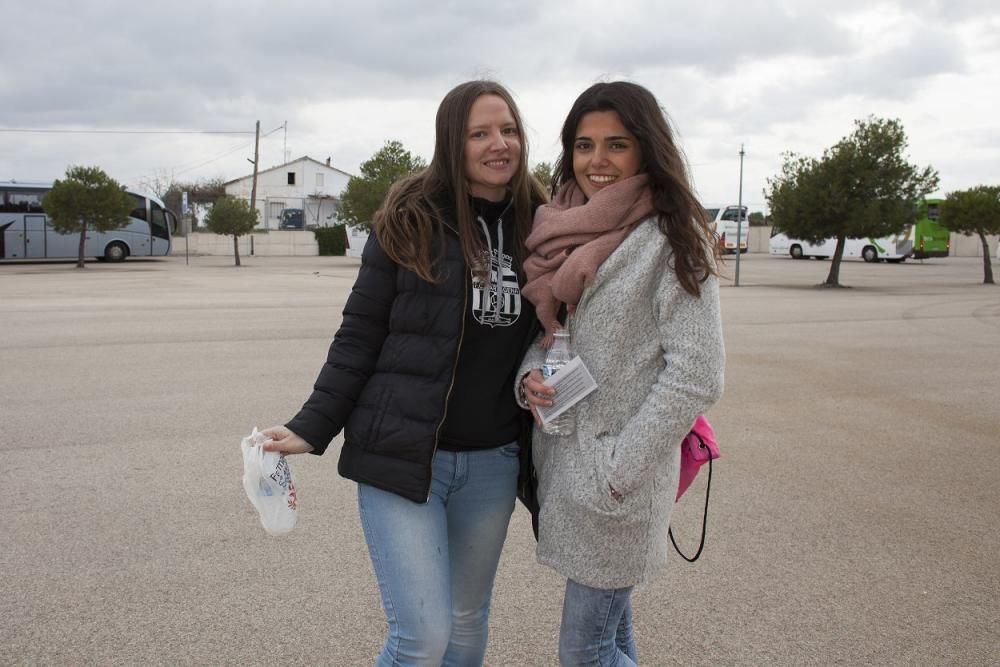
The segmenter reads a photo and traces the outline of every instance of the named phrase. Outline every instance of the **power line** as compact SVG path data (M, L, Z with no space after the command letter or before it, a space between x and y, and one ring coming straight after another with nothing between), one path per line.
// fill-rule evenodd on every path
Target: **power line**
M11 133L51 133L74 134L145 134L149 135L164 134L205 134L228 135L253 135L253 131L206 130L94 130L48 128L0 128L0 132Z
M248 144L243 144L222 154L199 163L192 166L187 165L183 165L172 172L174 176L192 171L228 156L240 150L247 148L253 144L253 141ZM278 127L262 135L262 138L266 138L284 127L279 125Z
M254 144L251 142L248 144L243 144L235 148L217 156L191 166L183 166L172 172L174 176L176 176L200 168L230 155L238 151L245 149Z
M102 134L109 135L113 134L124 135L254 135L256 131L212 130L136 130L114 129L75 129L53 128L0 128L0 133L33 133L56 134ZM173 171L175 175L194 170L217 161L249 146L253 145L253 141L248 144L243 144L214 157L196 164L183 165L178 171ZM279 126L261 136L265 138L284 128L285 124Z

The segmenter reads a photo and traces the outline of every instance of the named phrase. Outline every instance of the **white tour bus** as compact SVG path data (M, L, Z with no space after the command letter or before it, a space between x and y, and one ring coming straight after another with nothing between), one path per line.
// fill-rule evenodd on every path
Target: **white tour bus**
M51 189L52 183L21 183L0 181L0 259L63 258L75 258L79 256L79 233L59 234L51 227L42 207L42 198ZM176 219L159 198L127 190L134 204L127 225L117 230L106 232L87 231L84 256L121 262L129 256L167 256L170 251L172 230L176 229Z
M746 206L742 206L742 224L740 230L739 213L740 207L736 205L704 206L710 227L716 234L719 240L720 249L724 253L737 253L737 237L739 233L739 251L744 254L748 249L749 232L748 211Z
M913 232L913 225L908 225L903 231L884 238L850 238L846 239L843 257L860 257L867 262L876 262L882 260L893 262L902 262L914 253ZM771 255L788 255L795 259L801 259L811 257L817 259L828 259L834 255L838 239L832 238L813 244L803 240L791 238L783 233L773 231L769 243L769 251Z

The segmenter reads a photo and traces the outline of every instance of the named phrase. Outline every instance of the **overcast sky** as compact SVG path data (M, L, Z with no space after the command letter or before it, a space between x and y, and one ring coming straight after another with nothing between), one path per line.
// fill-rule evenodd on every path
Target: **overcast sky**
M263 3L256 0L144 3L92 0L87 3L36 0L6 5L0 57L0 180L53 180L72 164L96 165L130 186L158 177L189 181L221 177L228 180L250 173L255 121L268 134L261 142L261 168L281 164L286 149L291 158L307 155L352 173L388 139L398 139L412 152L429 160L433 149L433 117L442 96L458 82L484 76L497 79L512 89L528 127L532 164L556 159L560 124L576 96L593 82L627 79L651 88L670 116L692 168L696 187L705 202L732 203L738 196L740 145L745 145L743 199L754 209L763 208L766 179L778 173L785 150L815 156L853 130L853 121L871 115L901 119L908 135L910 161L939 170L942 193L983 183L1000 185L1000 2L985 0L714 2L637 1L548 3L542 0L427 2L389 1ZM247 134L10 133L8 129L84 130L233 131Z

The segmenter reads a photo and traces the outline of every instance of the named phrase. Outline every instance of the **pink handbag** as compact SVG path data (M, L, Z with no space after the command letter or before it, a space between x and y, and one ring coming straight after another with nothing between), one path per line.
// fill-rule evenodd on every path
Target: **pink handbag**
M702 466L707 462L709 466L701 540L697 551L691 558L684 555L677 545L672 532L672 528L668 530L670 540L678 554L688 562L695 562L701 554L704 547L707 527L707 513L711 482L712 468L711 461L720 457L721 453L712 427L703 415L699 415L692 426L690 431L681 444L681 458L678 490L675 500L679 500L682 494L690 487Z
M694 481L702 465L709 461L720 457L720 452L713 429L708 421L703 415L698 415L688 435L681 443L680 477L676 500L678 500Z

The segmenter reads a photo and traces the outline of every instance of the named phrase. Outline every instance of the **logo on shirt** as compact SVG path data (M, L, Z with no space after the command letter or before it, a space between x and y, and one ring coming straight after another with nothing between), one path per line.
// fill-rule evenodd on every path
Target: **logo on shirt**
M490 270L486 284L473 273L472 280L472 311L475 321L480 324L492 327L503 327L510 326L516 322L521 311L521 295L517 274L512 268L512 257L493 248L490 252Z

